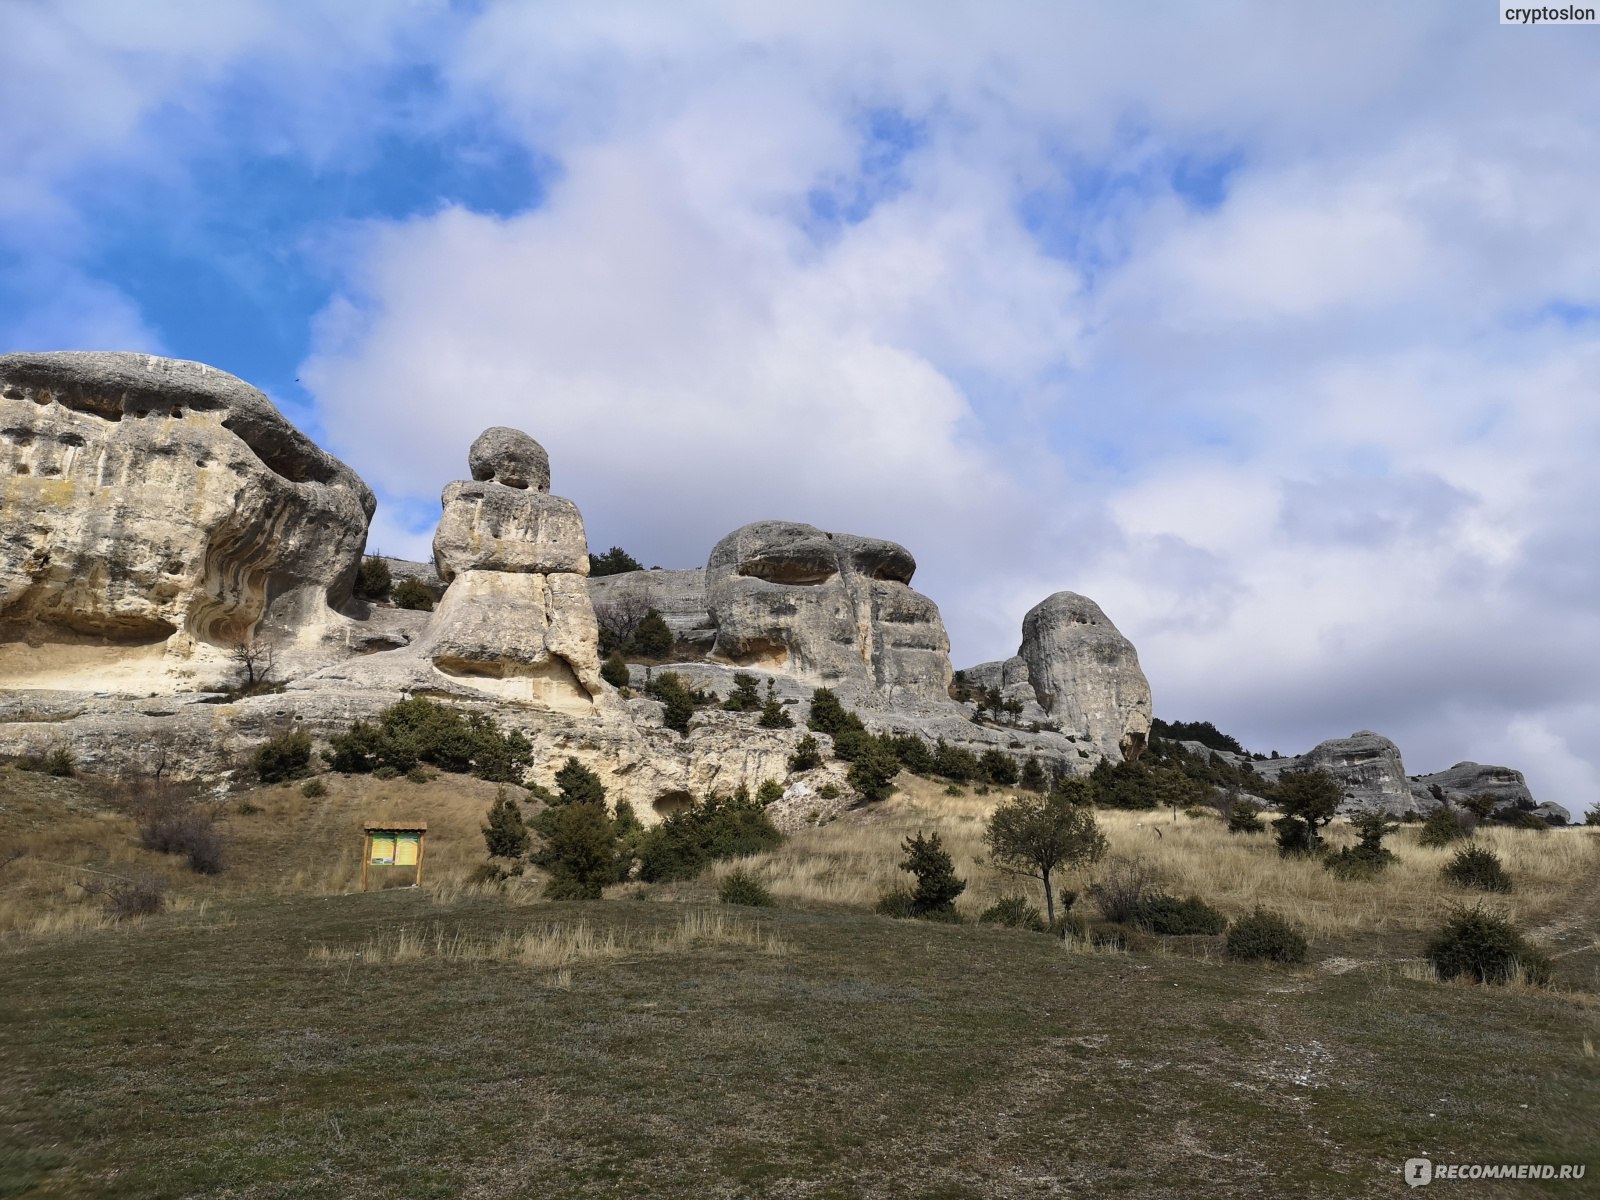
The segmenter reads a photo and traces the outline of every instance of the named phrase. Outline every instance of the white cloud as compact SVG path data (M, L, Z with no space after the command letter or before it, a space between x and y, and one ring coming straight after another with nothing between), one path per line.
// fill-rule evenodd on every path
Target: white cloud
M0 149L18 163L8 212L50 261L70 265L79 236L70 185L83 168L183 175L191 156L232 130L213 108L229 87L272 99L241 130L248 147L317 161L371 153L394 120L439 129L470 120L511 137L558 168L540 208L503 218L453 207L363 229L329 264L341 282L303 371L332 444L391 499L377 527L385 550L423 554L438 487L462 473L466 444L487 423L524 426L551 449L557 490L580 501L593 539L672 566L699 562L719 535L747 520L780 515L904 540L923 563L917 582L942 605L963 663L1011 653L1023 610L1061 587L1090 593L1137 642L1163 716L1211 719L1248 741L1289 751L1366 726L1396 737L1415 771L1500 755L1566 802L1596 783L1599 567L1599 325L1550 315L1551 304L1598 304L1600 71L1586 39L1524 36L1454 5L1029 5L1011 9L824 1L802 5L487 5L471 13L389 5L283 21L276 5L164 9L143 25L115 6L30 7L0 56L0 99L9 109L61 69L86 82L33 122L0 127ZM102 283L75 279L49 323L88 336L155 337ZM902 112L917 136L888 181L861 172L871 110ZM447 90L424 111L379 111L388 68L435 70ZM1197 207L1164 175L1167 163L1231 161L1217 204ZM874 201L856 223L822 221L808 210L811 190ZM1058 229L1030 230L1022 215L1036 195L1060 196ZM1094 248L1093 270L1044 249L1075 243ZM172 112L188 113L183 143L160 132Z

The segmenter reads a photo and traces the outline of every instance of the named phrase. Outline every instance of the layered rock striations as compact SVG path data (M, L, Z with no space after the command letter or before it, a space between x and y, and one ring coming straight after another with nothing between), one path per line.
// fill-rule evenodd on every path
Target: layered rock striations
M587 587L588 547L581 514L570 500L550 495L548 455L531 437L502 427L481 434L468 455L474 481L448 484L442 497L443 513L433 544L437 574L448 586L417 647L440 672L498 696L565 711L585 711L606 688L599 675L596 622Z
M788 674L893 706L949 706L949 641L936 604L908 586L917 566L909 551L893 542L825 531L796 522L764 521L743 526L723 538L712 550L706 570L706 606L716 629L712 657L729 664Z
M135 661L145 663L150 684L203 647L232 648L266 630L282 640L313 640L335 624L348 600L374 506L373 495L355 474L296 430L262 393L237 378L202 364L129 353L70 352L0 356L0 684L45 686L114 677Z

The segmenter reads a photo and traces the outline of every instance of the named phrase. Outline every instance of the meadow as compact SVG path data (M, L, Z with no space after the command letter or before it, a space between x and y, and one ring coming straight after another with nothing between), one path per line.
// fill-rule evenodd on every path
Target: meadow
M909 832L938 830L970 885L957 906L967 918L1021 885L981 864L983 820L997 800L908 779L889 801L795 833L781 848L742 863L770 885L776 909L716 905L716 882L734 863L685 884L619 884L599 903L544 903L532 878L499 890L472 882L493 785L442 775L425 783L325 777L325 797L283 785L229 796L224 831L229 869L205 878L138 846L132 818L94 786L0 768L0 845L28 851L0 869L0 1197L684 1196L856 1197L1397 1195L1403 1159L1580 1163L1600 1171L1600 841L1592 830L1484 831L1518 882L1512 895L1490 899L1554 957L1550 989L1438 983L1420 955L1428 931L1461 894L1438 877L1447 852L1422 849L1408 827L1391 839L1401 861L1376 881L1342 882L1312 863L1279 859L1267 835L1231 835L1212 817L1101 813L1113 854L1144 859L1172 892L1199 894L1232 917L1263 903L1287 914L1311 935L1310 961L1289 969L1230 961L1217 938L1136 937L1121 951L991 925L897 921L871 914ZM361 821L386 816L430 822L425 886L357 892ZM172 904L152 917L113 923L75 881L138 871L163 872ZM1579 1195L1584 1184L1473 1184L1472 1195ZM1082 892L1097 868L1062 881Z

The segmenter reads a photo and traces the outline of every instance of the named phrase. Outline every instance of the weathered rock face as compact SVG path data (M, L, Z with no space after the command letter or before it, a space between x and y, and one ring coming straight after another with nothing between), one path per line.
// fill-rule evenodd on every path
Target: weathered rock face
M500 483L515 489L529 489L542 493L549 493L551 479L548 455L544 448L530 436L520 431L503 426L493 427L481 433L469 449L469 470L474 481Z
M1019 652L1038 703L1065 732L1081 734L1108 758L1136 759L1147 743L1153 709L1150 689L1134 648L1092 600L1072 592L1059 592L1042 601L1025 615Z
M581 516L571 501L549 495L548 456L531 438L512 430L492 429L475 442L469 457L473 473L488 479L448 484L443 495L443 514L432 546L438 574L448 587L417 647L438 670L470 687L503 698L568 712L586 712L606 689L598 674L597 629L585 579L589 568L586 537Z
M1522 773L1508 768L1462 761L1443 771L1417 777L1409 782L1411 791L1422 807L1432 807L1436 802L1446 801L1457 803L1472 795L1486 794L1494 797L1496 809L1509 808L1532 809L1535 803Z
M635 571L589 578L588 585L597 618L604 628L610 614L618 623L630 625L654 608L672 630L676 639L708 651L715 640L716 629L707 606L704 568L685 570L659 570Z
M372 494L356 475L297 431L261 392L229 374L195 363L128 353L74 352L0 356L0 680L14 686L73 686L72 680L144 659L152 686L169 666L205 646L231 647L265 629L282 639L312 638L339 620L335 610L347 603L374 506Z
M822 531L799 522L763 521L744 526L725 537L712 550L706 570L706 603L717 630L712 654L721 661L795 675L828 686L840 686L896 704L948 704L949 642L935 603L908 587L916 563L908 551L893 542Z
M1396 816L1417 807L1398 746L1385 737L1365 729L1345 738L1330 739L1320 743L1305 755L1257 762L1253 767L1263 778L1274 779L1288 771L1324 769L1339 780L1346 792L1342 812L1375 807Z

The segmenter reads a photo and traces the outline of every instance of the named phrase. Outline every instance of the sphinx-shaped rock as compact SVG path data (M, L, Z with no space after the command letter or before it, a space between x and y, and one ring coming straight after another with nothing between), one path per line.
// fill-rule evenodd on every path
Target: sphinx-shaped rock
M585 580L589 569L586 536L581 516L573 502L549 494L548 457L536 441L516 431L495 427L478 438L468 455L472 473L482 480L450 483L442 495L443 512L433 545L437 575L449 585L418 646L438 670L481 691L568 712L588 711L605 687L599 676L596 623Z
M340 621L335 610L348 601L374 506L372 494L355 474L296 430L261 392L229 374L201 364L130 353L67 352L0 355L0 684L71 687L75 680L126 675L132 663L145 663L145 683L156 684L170 664L205 646L234 647L266 627L279 639L306 639Z
M706 603L716 631L712 657L725 662L788 674L904 706L931 703L948 705L949 641L935 603L908 587L916 562L905 548L889 541L825 532L800 522L762 521L736 529L713 547L706 570Z
M1026 666L1026 676L1039 704L1064 731L1085 738L1107 757L1134 760L1142 751L1148 738L1153 710L1151 692L1132 643L1123 636L1095 602L1076 593L1063 591L1048 597L1025 614L1018 656Z

